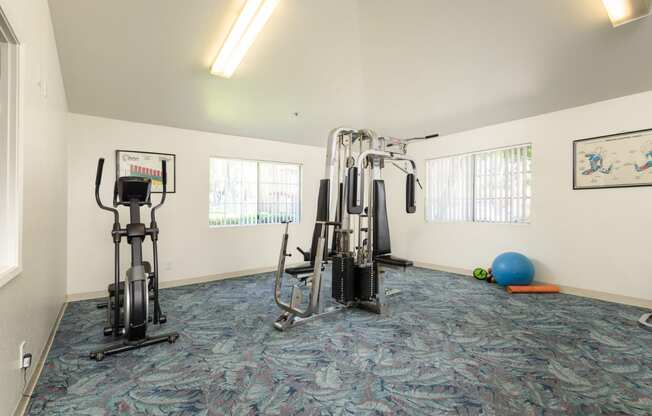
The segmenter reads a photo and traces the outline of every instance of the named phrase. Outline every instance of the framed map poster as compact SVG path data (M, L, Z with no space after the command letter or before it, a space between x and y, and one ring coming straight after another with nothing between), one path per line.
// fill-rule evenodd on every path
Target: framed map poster
M573 141L573 189L590 189L647 186L652 186L652 129L648 129L578 140Z
M172 154L148 152L136 151L116 150L116 179L122 176L136 176L148 178L152 179L152 193L162 193L162 160L166 161L167 178L166 193L176 193L176 156Z

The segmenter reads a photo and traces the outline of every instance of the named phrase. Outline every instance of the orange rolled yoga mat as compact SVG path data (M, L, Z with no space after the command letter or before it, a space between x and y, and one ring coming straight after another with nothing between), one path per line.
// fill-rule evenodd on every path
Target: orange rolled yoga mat
M511 294L518 293L559 293L560 289L558 286L549 284L544 285L533 285L523 286L511 285L506 288L507 292Z

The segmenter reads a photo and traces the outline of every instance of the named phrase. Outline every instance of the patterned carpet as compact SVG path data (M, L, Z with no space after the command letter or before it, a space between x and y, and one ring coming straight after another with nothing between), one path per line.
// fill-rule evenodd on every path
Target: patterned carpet
M402 289L404 293L392 298L389 316L378 316L359 310L343 311L281 334L271 326L279 313L272 300L272 274L162 290L162 304L170 322L161 329L181 332L177 344L161 344L93 362L87 354L105 342L101 333L104 312L96 309L92 300L69 304L29 407L30 415L246 415L250 414L307 415L449 414L460 415L589 415L652 414L652 333L636 326L641 309L566 295L508 295L497 286L449 274L416 268L404 273L388 273L388 286Z

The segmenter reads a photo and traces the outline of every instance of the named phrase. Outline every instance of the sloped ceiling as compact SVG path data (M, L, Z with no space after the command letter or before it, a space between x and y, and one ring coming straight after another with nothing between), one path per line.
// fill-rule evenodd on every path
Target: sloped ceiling
M71 112L185 128L323 146L327 131L339 125L365 126L398 136L433 132L450 133L652 89L652 18L613 29L600 0L498 0L283 0L232 78L227 80L209 75L209 68L244 0L49 0Z
M365 106L368 124L396 135L415 135L430 131L455 132L558 110L652 89L652 17L613 29L600 0L458 0L454 1L410 0L360 0L360 19Z

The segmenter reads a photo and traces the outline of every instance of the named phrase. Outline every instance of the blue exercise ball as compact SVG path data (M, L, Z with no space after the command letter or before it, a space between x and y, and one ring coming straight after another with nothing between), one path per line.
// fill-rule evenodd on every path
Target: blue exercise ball
M528 285L532 283L535 273L534 265L529 258L522 254L515 252L506 252L496 257L492 264L492 272L497 284L502 286L513 285Z

